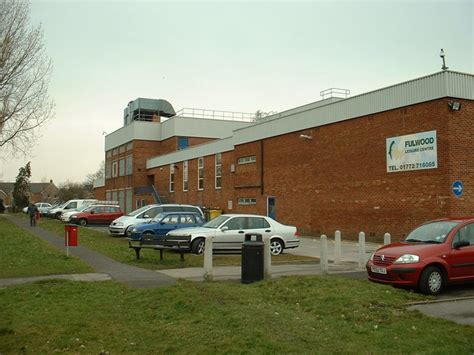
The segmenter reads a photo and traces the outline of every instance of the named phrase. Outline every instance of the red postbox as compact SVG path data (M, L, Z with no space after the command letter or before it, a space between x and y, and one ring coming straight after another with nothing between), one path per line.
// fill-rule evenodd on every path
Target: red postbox
M70 224L66 224L64 227L65 233L65 246L77 246L78 244L78 226Z

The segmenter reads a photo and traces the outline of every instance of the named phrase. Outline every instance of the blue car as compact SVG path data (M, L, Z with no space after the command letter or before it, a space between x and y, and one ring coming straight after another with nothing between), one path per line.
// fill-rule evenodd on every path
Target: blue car
M201 226L206 221L198 213L190 212L162 212L155 216L151 221L136 225L131 229L130 240L139 240L144 235L153 235L158 238L166 235L170 231L180 228L195 227Z

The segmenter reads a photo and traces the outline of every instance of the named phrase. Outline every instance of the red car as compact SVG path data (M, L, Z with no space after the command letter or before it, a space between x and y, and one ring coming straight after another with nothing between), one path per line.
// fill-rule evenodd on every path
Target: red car
M380 283L389 284L400 287L416 288L424 294L438 294L446 284L469 282L474 281L474 217L466 218L441 219L428 222L418 227L409 234L404 241L383 246L372 254L366 266L369 280Z
M124 215L119 206L111 205L93 205L81 212L78 212L70 217L70 222L84 226L88 224L104 224L108 225L114 220Z

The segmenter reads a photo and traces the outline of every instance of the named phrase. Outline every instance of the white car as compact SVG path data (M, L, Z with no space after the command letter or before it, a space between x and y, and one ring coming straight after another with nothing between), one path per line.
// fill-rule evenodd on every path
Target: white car
M176 204L163 204L161 205L155 204L144 206L121 217L113 221L109 226L109 232L114 235L130 235L133 226L141 223L148 222L158 214L164 212L196 212L204 218L204 215L201 208L192 205Z
M299 246L297 227L284 225L267 216L240 214L225 214L217 217L206 223L200 227L186 228L170 231L167 235L172 236L191 237L191 251L196 254L202 254L204 250L205 237L209 236L213 236L213 250L218 251L240 251L245 238L245 234L252 233L257 233L263 235L261 237L270 236L270 250L272 255L278 255L282 253L284 249L295 248Z
M37 202L39 203L35 203L35 204L38 209L39 213L42 215L46 213L52 206L51 204L42 202ZM28 209L28 205L27 207L23 208L23 212L26 213L27 213Z

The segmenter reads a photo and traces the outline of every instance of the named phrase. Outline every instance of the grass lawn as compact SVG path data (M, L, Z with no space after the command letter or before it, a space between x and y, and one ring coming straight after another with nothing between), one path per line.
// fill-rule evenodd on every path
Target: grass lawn
M426 316L414 311L408 311L405 306L407 302L424 299L421 295L363 281L345 279L333 276L291 277L245 285L233 282L219 283L197 283L183 281L172 287L144 290L132 289L112 281L91 283L51 280L0 289L0 348L2 353L51 353L56 352L79 353L220 353L328 353L339 352L362 353L433 353L472 354L474 350L474 328Z
M203 267L203 256L199 256L191 253L185 254L185 262L180 262L180 257L178 253L164 251L164 260L159 260L159 251L149 250L141 250L141 260L136 260L135 252L128 247L128 239L121 237L115 237L107 233L105 233L85 227L79 227L78 232L79 245L95 250L118 261L132 265L153 270L189 267ZM57 220L44 218L40 222L38 226L55 234L62 238L64 234L64 223ZM319 259L288 254L283 254L272 258L272 264L294 262L313 262L318 263ZM241 255L215 255L212 262L217 266L232 265L240 265Z
M27 231L15 225L7 218L0 216L0 278L22 277L29 276L78 273L93 272L92 268L78 259L73 257L66 257L64 253L51 246L46 242L31 234Z

